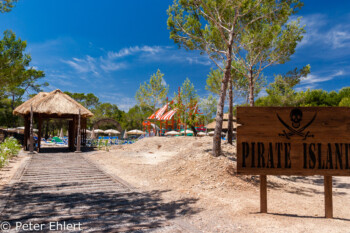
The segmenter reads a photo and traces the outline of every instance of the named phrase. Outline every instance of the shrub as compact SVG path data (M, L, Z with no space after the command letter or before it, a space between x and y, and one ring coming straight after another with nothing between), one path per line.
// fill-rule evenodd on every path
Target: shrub
M11 137L6 139L5 140L1 145L0 143L0 167L3 167L8 161L8 160L14 156L17 156L21 148L21 146L15 138Z

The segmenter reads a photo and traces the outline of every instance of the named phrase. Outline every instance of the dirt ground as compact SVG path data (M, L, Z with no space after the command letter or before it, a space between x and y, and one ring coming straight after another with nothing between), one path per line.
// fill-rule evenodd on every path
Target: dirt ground
M23 163L28 159L29 159L29 155L28 155L22 151L21 151L18 156L11 158L8 164L4 167L0 169L0 190L1 190L3 186L9 183L16 172Z
M134 144L113 147L109 152L102 152L85 154L90 160L98 164L108 172L117 175L138 189L147 191L156 190L163 192L162 196L165 201L173 201L174 205L180 206L184 203L191 207L189 210L181 212L181 207L178 211L183 215L185 220L203 232L349 232L350 222L350 178L344 177L337 177L333 179L333 199L334 219L324 219L324 210L323 178L318 176L313 177L281 176L268 176L268 214L259 214L259 176L236 176L235 171L236 164L235 147L228 144L223 143L223 155L217 158L210 155L212 138L176 137L171 138L159 137L143 139Z

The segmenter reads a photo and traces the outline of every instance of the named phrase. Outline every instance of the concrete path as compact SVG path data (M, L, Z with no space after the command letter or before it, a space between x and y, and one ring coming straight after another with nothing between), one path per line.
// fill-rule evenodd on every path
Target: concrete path
M0 215L0 222L7 221L11 226L10 232L26 231L30 226L33 231L38 230L42 231L57 230L61 232L150 232L189 232L196 231L177 217L196 212L188 206L196 200L189 199L179 200L178 202L164 203L161 198L162 191L144 192L138 192L129 188L124 184L106 174L83 158L80 154L72 153L49 153L45 154L34 154L18 180L10 186L3 190L2 196L7 198Z

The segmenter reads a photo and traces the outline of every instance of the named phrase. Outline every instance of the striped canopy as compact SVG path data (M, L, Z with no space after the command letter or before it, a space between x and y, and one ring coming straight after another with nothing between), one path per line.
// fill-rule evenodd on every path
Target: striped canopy
M172 119L172 118L175 114L177 111L176 107L175 109L169 111L163 115L160 119L161 120L168 120Z
M161 117L164 113L168 107L169 104L167 104L165 105L154 113L149 117L147 118L150 119L155 119L160 120Z

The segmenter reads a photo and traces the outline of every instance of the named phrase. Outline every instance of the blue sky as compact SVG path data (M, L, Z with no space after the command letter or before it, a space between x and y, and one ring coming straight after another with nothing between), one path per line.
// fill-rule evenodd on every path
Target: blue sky
M0 15L0 32L10 28L20 37L28 43L27 51L32 55L32 65L46 72L45 80L51 84L45 91L50 91L58 88L64 91L93 93L99 97L101 101L115 103L122 109L126 110L135 104L134 95L140 83L149 80L150 75L156 72L158 68L165 74L164 78L166 83L170 85L171 96L188 76L202 97L208 94L205 88L205 80L210 69L215 67L205 55L180 49L169 38L169 32L166 25L167 16L166 12L172 0L150 0L120 1L104 0L97 1L87 0L20 0L12 12ZM302 42L298 45L296 53L292 57L291 61L283 65L277 65L266 70L264 74L272 80L273 74L284 73L296 67L300 68L307 64L311 65L311 74L296 88L300 90L321 88L327 90L338 90L345 86L349 86L350 60L350 1L346 0L329 2L324 0L306 0L304 8L299 12L298 16L302 16L302 25L306 25L307 32Z

